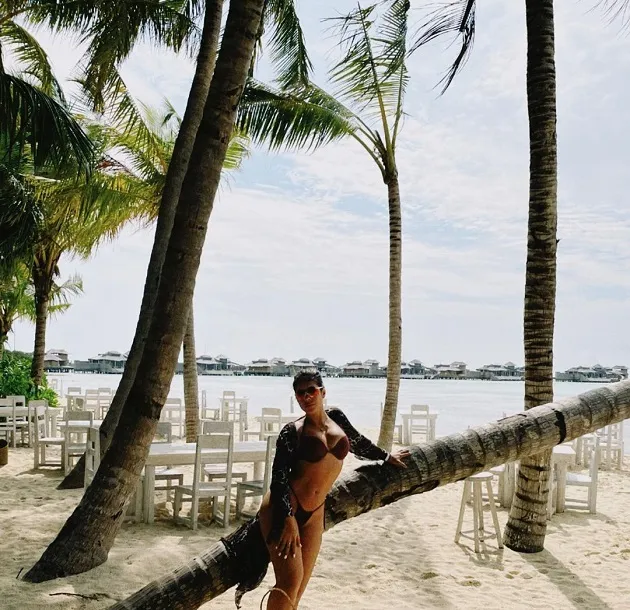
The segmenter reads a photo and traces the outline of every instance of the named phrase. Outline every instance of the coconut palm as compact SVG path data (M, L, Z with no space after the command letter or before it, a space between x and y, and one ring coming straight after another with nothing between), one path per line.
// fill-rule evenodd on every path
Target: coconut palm
M205 4L204 18L195 71L181 127L178 132L161 199L159 215L134 339L125 365L125 369L107 416L101 427L101 451L105 452L111 441L121 412L134 381L149 331L162 269L182 185L188 166L198 128L201 122L214 69L222 20L223 0L207 0ZM257 38L262 35L263 30L267 30L272 59L282 82L290 85L307 82L311 67L293 0L265 0L263 18L258 27ZM74 488L83 486L83 460L79 460L72 472L61 483L60 488ZM111 104L106 102L104 107L117 107L122 117L128 104ZM116 99L117 93L117 84L115 80L107 90Z
M22 263L18 263L10 270L0 269L0 357L1 359L4 346L12 329L14 322L22 318L35 322L35 294L28 267ZM53 283L48 314L51 318L56 314L65 312L71 306L70 296L77 295L83 292L82 280L77 276L73 276L61 284Z
M389 341L385 403L378 444L385 449L391 449L397 407L400 378L402 342L401 299L402 251L402 219L396 149L403 121L405 95L408 79L406 60L409 55L408 42L408 0L390 0L382 4L384 11L379 15L380 5L360 6L346 16L331 20L339 38L343 56L329 71L330 80L335 89L333 95L314 84L287 87L283 81L277 89L253 80L249 82L240 105L238 124L255 142L268 144L271 149L290 148L316 148L332 141L347 138L359 145L375 164L387 189L389 217Z
M4 57L0 61L0 140L5 154L11 152L19 156L24 147L28 147L35 166L39 168L46 166L84 168L91 162L92 154L91 142L67 108L62 90L54 74L46 53L31 34L13 19L9 8L7 13L0 17L0 48ZM7 52L16 65L15 73L6 72L5 65Z
M134 490L147 457L163 404L168 394L184 335L196 276L229 141L236 118L236 110L251 67L256 39L261 27L264 0L240 0L230 4L212 81L175 212L148 333L138 368L109 448L102 460L99 469L76 509L37 563L25 575L26 581L37 582L88 570L104 562L119 530L127 501Z
M528 409L553 401L553 342L555 317L557 229L557 169L556 92L553 0L525 0L527 31L527 92L530 140L530 178L524 311L525 387L524 406ZM521 461L515 495L505 532L504 543L511 549L523 552L535 552L543 550L546 528L546 510L549 487L551 450L527 457ZM426 24L420 45L446 34L455 34L461 38L462 45L456 59L444 79L446 89L470 53L475 31L475 0L459 0L434 13ZM609 7L627 5L627 1L613 2L606 1Z

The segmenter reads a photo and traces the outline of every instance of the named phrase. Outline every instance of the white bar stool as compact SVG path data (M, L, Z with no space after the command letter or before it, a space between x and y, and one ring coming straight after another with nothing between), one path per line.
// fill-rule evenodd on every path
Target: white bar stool
M465 479L463 492L455 538L455 543L459 543L460 536L469 537L469 532L463 532L462 528L466 506L472 489L473 529L472 531L475 549L475 553L480 553L480 543L490 538L496 537L497 543L499 549L503 548L502 539L498 519L492 486L493 473L489 472L481 472ZM486 533L484 525L483 510L483 484L485 481L489 508L491 513L495 532L494 534Z

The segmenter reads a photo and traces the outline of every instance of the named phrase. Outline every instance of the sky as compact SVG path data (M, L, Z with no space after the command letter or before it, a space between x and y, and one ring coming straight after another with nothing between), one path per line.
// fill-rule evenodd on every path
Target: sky
M476 43L469 63L443 97L435 87L454 54L445 42L419 51L409 61L410 82L405 103L407 115L399 142L398 159L403 210L403 360L419 359L428 364L461 360L472 368L490 363L523 362L522 319L528 192L528 131L525 84L526 39L524 3L487 0L479 4ZM259 148L223 183L212 214L195 292L197 354L225 354L238 363L277 356L287 359L323 357L335 364L372 358L387 362L388 229L386 189L372 160L352 141L343 141L312 152L269 153ZM556 2L556 47L559 166L558 286L555 341L555 369L562 370L575 365L630 364L630 335L624 330L630 309L630 216L626 213L630 158L630 39L620 23L612 23L588 0ZM154 230L128 227L115 242L101 245L89 260L62 259L62 280L78 272L85 288L67 313L50 321L46 347L68 349L72 359L85 359L109 350L128 351L134 334ZM141 44L121 70L134 97L157 106L165 96L183 112L193 69L192 60ZM349 11L356 3L345 0L300 1L298 7L318 84L327 85L326 72L337 44L322 19ZM44 44L61 79L70 77L81 52L72 39L38 32L38 39ZM32 351L33 326L18 322L9 346ZM411 24L421 21L424 2L412 2ZM269 80L272 75L264 59L259 77Z

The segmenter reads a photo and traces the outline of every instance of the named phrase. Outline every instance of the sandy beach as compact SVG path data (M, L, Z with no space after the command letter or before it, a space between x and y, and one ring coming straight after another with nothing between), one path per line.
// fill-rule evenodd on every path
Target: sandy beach
M347 608L378 610L385 608L586 608L590 609L627 608L630 603L630 584L627 579L630 556L630 516L626 508L630 494L630 473L622 471L600 472L597 515L576 511L554 516L549 525L545 552L525 556L508 550L498 551L493 540L488 542L488 552L477 557L472 550L472 541L453 542L463 484L445 486L424 495L409 498L336 526L325 534L318 562L300 608L304 610ZM0 566L0 607L4 610L40 608L96 610L107 607L216 542L225 531L213 524L202 524L197 532L173 523L165 507L156 510L156 524L124 524L106 564L84 574L35 586L15 578L33 564L57 532L81 496L82 490L56 491L60 476L59 470L32 470L32 449L10 449L9 464L0 469L0 517L3 545ZM274 583L271 567L261 588L245 597L244 609L256 610L264 593ZM228 610L234 607L232 590L202 607ZM500 509L499 516L502 528L507 519L507 510ZM358 462L350 456L343 468L353 468Z

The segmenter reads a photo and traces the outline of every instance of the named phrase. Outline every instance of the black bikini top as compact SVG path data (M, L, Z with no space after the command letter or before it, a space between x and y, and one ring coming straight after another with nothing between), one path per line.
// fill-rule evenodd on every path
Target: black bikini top
M338 459L343 460L347 455L350 449L350 443L348 438L345 434L332 448L328 448L326 444L319 438L315 436L302 434L297 451L297 459L315 463L321 461L329 452Z

